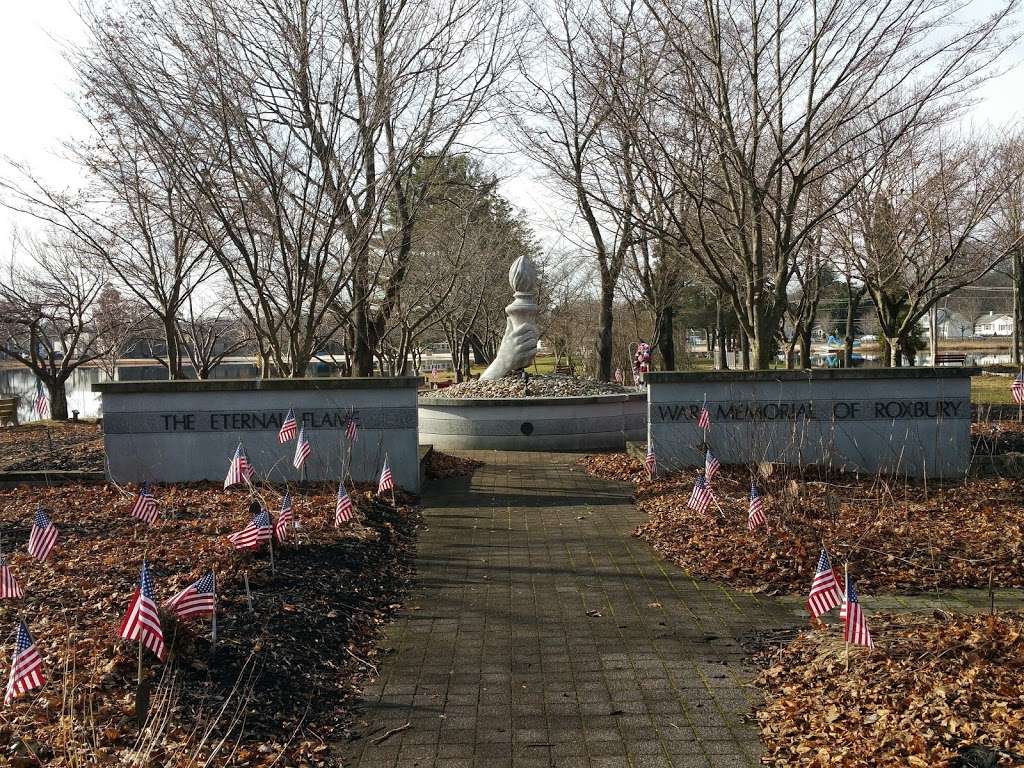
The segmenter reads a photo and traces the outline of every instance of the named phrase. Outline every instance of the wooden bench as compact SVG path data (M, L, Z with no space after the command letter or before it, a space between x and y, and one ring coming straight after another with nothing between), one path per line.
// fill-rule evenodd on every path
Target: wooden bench
M575 370L574 366L567 365L565 366L555 366L554 372L557 374L567 375L571 376L575 376Z
M933 364L934 366L951 365L957 365L964 366L966 363L966 353L937 353Z
M9 425L18 425L18 397L0 397L0 424Z

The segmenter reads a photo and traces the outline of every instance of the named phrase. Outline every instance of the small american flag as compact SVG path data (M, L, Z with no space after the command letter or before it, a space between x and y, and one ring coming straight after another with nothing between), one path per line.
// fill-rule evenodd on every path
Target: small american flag
M763 498L755 482L751 482L748 519L748 531L753 531L758 527L766 524L766 519L764 511L764 505Z
M653 480L656 474L657 464L656 457L652 447L649 445L644 461L644 465L647 471L649 479Z
M152 524L157 519L159 512L155 499L149 489L148 483L141 483L138 495L130 511L130 515L147 523Z
M0 598L9 598L13 599L23 597L23 591L17 582L4 556L0 555Z
M144 559L141 570L138 587L133 595L119 632L119 637L130 640L137 640L145 647L149 649L162 661L166 655L166 649L158 612L153 580L149 569L148 562Z
M45 561L56 543L58 536L58 531L47 516L42 507L38 506L36 511L28 543L28 553L40 561Z
M350 416L346 419L345 428L346 437L352 442L356 440L358 432L358 425L354 416Z
M42 384L38 379L36 385L36 396L33 405L32 411L39 419L43 419L47 418L50 412L49 402Z
M873 647L873 642L867 624L865 616L852 579L848 579L846 598L844 605L846 612L844 619L844 640L848 643L860 646Z
M282 506L274 526L274 532L276 539L280 542L286 541L288 528L293 521L292 500L289 493L287 491L282 500Z
M233 485L244 482L248 482L254 474L254 470L249 463L243 451L241 442L239 443L233 456L225 479L224 486L225 489Z
M702 404L698 420L698 427L704 430L709 429L711 425L710 416L705 397L704 403Z
M243 530L227 536L235 549L257 549L261 543L270 541L272 536L272 524L269 511L262 509Z
M293 466L297 469L301 469L305 462L311 454L311 447L304 433L304 427L299 431L295 453L293 460Z
M808 610L815 619L842 603L842 589L838 578L833 567L827 550L823 548L820 555L807 603Z
M335 518L335 525L340 527L340 524L349 520L353 517L353 504L346 490L343 481L339 485L336 503Z
M278 434L278 441L282 444L291 440L295 437L297 427L297 423L292 409L289 410L283 422Z
M698 475L696 479L690 496L688 502L688 507L700 513L705 513L714 499L713 492L702 475Z
M211 571L165 602L164 607L179 618L187 618L193 616L208 616L214 614L216 601L214 574Z
M1015 404L1021 405L1024 404L1024 374L1018 374L1011 386L1011 393Z
M378 494L395 488L391 470L388 461L387 455L385 455L383 466L379 480L378 489Z
M709 447L706 451L705 464L705 476L707 481L710 482L721 468L721 464L717 457L713 453Z
M20 622L16 634L16 644L12 660L12 666L4 700L5 705L9 704L13 699L26 692L40 687L46 682L42 672L42 660L27 627L24 622Z

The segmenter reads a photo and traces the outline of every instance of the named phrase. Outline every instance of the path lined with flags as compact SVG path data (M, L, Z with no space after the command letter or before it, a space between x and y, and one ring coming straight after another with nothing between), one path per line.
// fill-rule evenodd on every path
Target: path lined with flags
M424 496L426 529L418 543L418 586L383 644L396 651L385 659L379 680L366 693L364 736L348 746L353 764L363 768L390 766L707 766L756 766L759 758L758 727L748 719L754 691L744 686L751 672L739 640L750 633L807 624L804 609L689 578L679 569L658 559L644 542L630 535L641 517L632 504L632 486L591 477L572 466L579 456L489 452L469 454L487 463L472 477L433 482Z

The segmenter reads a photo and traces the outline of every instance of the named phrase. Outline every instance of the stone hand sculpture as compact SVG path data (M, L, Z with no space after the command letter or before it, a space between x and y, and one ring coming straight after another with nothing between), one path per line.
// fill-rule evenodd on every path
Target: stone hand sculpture
M500 378L530 365L534 359L539 339L539 332L536 321L539 308L534 299L537 283L536 267L528 256L524 255L514 261L509 272L509 282L514 294L514 300L505 308L508 318L504 335L494 360L479 377L484 380Z

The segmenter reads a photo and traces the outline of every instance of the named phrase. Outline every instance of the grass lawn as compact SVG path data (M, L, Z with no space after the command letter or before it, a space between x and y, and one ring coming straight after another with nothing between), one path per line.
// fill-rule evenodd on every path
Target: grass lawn
M1009 377L986 375L980 375L972 378L971 389L971 395L972 403L979 405L1013 405L1010 389L1013 380Z

